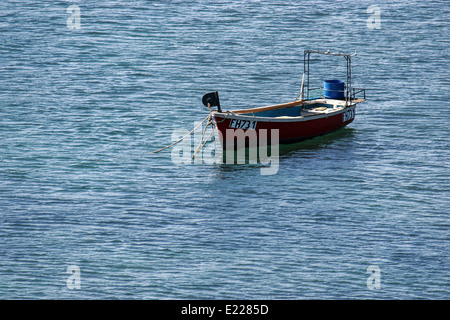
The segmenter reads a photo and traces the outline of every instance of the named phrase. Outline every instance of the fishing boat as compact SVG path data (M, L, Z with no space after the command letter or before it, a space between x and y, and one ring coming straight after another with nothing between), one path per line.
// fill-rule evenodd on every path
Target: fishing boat
M236 148L243 139L248 147L248 140L254 138L258 141L264 138L266 143L271 143L271 137L270 132L276 132L279 144L288 144L330 133L348 125L354 120L356 105L366 100L365 89L352 87L351 58L357 54L333 53L329 51L304 50L304 68L300 93L294 101L274 105L244 109L225 111L221 109L218 92L211 92L204 95L201 102L209 109L220 138L223 149ZM324 80L323 88L310 88L310 54L318 54L343 57L346 61L346 82L334 79ZM317 95L317 89L322 90Z

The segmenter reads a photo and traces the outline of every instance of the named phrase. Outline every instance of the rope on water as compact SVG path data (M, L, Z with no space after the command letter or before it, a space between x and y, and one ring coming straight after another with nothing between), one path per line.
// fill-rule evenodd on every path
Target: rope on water
M199 144L196 149L192 157L193 160L195 156L200 150L201 150L206 143L207 142L203 143L203 139L206 131L208 127L208 126L212 124L212 118L211 113L210 113L207 124L203 130L201 138ZM209 137L208 139L205 141L208 141Z
M153 153L157 153L162 151L173 146L178 143L185 139L185 138L189 136L196 130L206 121L209 119L211 119L211 113L200 123L191 131L180 139L173 143L163 148L152 152Z
M200 152L205 145L210 139L214 132L213 128L211 131L211 132L206 140L203 142L203 137L202 135L202 140L200 141L204 143L200 145L199 146L195 152L194 153L192 157L192 159L194 159L197 153ZM215 143L215 140L214 141Z

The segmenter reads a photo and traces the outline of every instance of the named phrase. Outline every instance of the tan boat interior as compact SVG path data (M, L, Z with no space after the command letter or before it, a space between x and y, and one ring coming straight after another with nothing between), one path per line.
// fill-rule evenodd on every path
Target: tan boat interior
M258 116L269 117L289 117L315 115L319 113L326 113L344 108L346 105L346 100L337 100L321 98L317 99L304 101L300 100L286 103L268 106L254 108L234 110L230 112L234 114L249 115L255 116L255 113L258 113ZM365 101L364 99L355 99L351 100L351 105Z

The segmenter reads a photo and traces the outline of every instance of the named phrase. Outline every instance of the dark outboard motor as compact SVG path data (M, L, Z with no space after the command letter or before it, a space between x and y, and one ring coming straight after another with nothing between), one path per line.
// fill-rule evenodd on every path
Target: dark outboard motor
M222 112L220 105L219 96L217 91L214 92L208 93L207 93L203 96L202 100L203 104L211 110L211 108L217 106L218 109L217 110L218 112Z

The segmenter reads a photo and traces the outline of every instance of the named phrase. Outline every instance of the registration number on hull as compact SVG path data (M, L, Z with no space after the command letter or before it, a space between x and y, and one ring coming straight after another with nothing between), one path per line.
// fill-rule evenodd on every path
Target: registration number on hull
M246 130L247 129L256 129L257 121L248 120L232 119L231 118L229 125L230 128L242 129Z
M348 120L354 119L355 115L355 109L350 109L352 110L349 110L343 113L343 122L350 121Z

